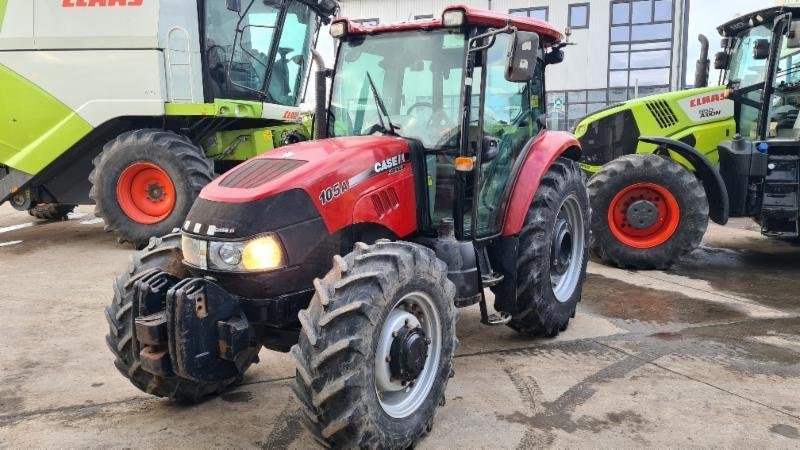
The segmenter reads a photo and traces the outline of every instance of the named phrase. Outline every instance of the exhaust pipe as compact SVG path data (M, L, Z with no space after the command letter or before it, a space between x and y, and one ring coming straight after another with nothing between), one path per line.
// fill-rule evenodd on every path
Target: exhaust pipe
M315 74L315 95L316 101L314 117L314 139L323 139L327 138L328 125L327 122L327 81L329 74L328 68L326 69L324 60L322 56L316 49L312 49L312 54L313 60L317 67Z
M707 87L709 78L710 62L708 58L709 46L709 42L706 36L701 33L698 37L701 44L700 56L696 64L696 70L694 86L696 88Z

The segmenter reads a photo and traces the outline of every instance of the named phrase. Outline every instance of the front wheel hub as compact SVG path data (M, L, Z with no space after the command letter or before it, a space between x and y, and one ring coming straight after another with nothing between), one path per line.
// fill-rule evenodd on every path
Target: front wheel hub
M659 209L654 203L648 200L637 200L628 207L626 214L627 222L633 227L637 229L646 229L655 225L659 218Z
M553 269L556 273L560 275L565 273L569 267L572 259L573 247L573 237L572 226L568 220L561 218L556 223L553 236L553 240L551 249L551 261Z
M648 249L656 247L665 243L674 235L680 225L681 209L676 198L667 187L654 183L645 182L631 185L620 190L610 202L608 212L608 225L611 232L616 239L623 244L636 249Z
M428 356L428 352L429 340L420 326L412 328L410 323L403 326L397 333L391 346L390 355L390 368L392 377L401 380L401 382L410 382L416 379L422 371Z

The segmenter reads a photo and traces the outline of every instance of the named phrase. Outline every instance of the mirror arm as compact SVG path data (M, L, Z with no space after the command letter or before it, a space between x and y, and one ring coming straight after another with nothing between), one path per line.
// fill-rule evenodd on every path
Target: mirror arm
M502 34L510 34L517 30L516 28L510 25L507 25L503 28L494 30L475 36L470 39L468 44L469 52L476 52L480 51L485 50L493 46L495 41L496 36ZM490 43L477 47L472 47L473 43L478 41L489 37L493 38L488 42Z

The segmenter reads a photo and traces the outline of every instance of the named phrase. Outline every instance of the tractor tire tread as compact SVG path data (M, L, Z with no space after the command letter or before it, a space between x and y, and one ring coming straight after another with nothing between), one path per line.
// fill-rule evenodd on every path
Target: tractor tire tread
M318 290L304 314L299 342L291 349L297 368L293 389L301 404L303 424L321 445L336 447L366 447L408 448L425 433L427 424L414 419L413 429L401 437L394 435L390 438L380 427L375 415L357 393L373 382L367 375L372 373L365 362L369 353L366 347L373 337L369 333L380 320L381 308L389 303L402 283L416 277L422 277L440 287L447 299L455 296L455 286L446 278L447 268L430 249L413 244L382 241L370 246L358 242L353 252L344 257L335 257L332 270L323 278L314 282ZM446 363L439 398L435 398L434 412L441 402L452 367L452 353ZM444 308L448 313L441 319L447 322L448 329L454 330L457 314L454 304L451 300ZM452 332L454 350L458 340Z

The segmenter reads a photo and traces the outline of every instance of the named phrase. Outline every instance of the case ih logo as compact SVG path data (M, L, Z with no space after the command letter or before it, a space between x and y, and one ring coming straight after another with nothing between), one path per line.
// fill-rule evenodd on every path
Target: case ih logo
M103 7L126 6L133 7L142 6L144 0L62 0L62 7L66 8L77 7Z
M702 97L694 98L690 100L690 107L695 108L704 105L721 101L726 99L724 95L720 93L721 94L715 94Z

